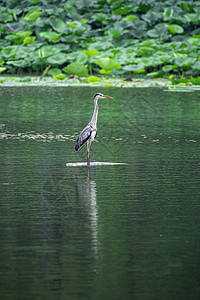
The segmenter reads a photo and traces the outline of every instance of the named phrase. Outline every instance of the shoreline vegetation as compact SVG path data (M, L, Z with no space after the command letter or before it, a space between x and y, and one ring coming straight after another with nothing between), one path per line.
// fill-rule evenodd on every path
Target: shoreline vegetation
M67 78L63 80L56 80L50 76L41 77L35 76L0 76L0 87L24 87L28 86L53 87L80 87L112 87L125 88L138 87L142 88L151 87L163 88L167 91L184 91L188 92L189 91L200 90L200 85L197 78L192 78L197 81L197 83L193 83L189 81L189 79L172 80L160 78L132 78L127 80L122 78L113 78L101 77L100 81L92 82L88 82L86 77L79 77Z
M178 84L183 86L200 85L200 1L189 1L169 0L165 1L151 0L124 1L102 0L81 0L74 2L74 0L46 0L42 1L36 0L2 0L0 11L0 84L8 82L18 83L51 82L64 82L61 84L130 86L149 85L173 85Z

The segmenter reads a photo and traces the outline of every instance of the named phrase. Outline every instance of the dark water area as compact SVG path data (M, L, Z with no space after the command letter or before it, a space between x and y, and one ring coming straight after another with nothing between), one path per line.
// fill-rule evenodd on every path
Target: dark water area
M44 87L0 87L0 94L0 247L0 281L1 299L160 299L200 299L200 160L199 155L200 133L200 91L186 92L169 92L162 88ZM114 96L113 100L99 99L98 133L96 141L92 143L90 157L91 161L96 162L129 163L125 165L111 165L87 167L66 167L66 163L86 162L86 146L76 153L74 147L78 135L91 118L93 111L93 95L98 92Z

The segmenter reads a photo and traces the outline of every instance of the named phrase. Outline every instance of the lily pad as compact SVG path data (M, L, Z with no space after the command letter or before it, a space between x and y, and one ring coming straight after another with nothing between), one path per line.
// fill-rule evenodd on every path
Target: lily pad
M67 78L67 75L66 75L62 73L55 75L52 76L57 80L63 80Z
M123 67L124 70L126 71L135 72L143 70L142 71L144 70L144 66L140 65L132 64L133 65L128 65Z
M139 17L136 15L129 15L125 17L122 19L128 22L133 21Z
M82 53L83 53L90 57L91 56L93 56L98 55L98 51L95 49L91 49L87 50L83 50Z
M200 85L200 77L196 77L198 78L183 79L174 79L172 80L172 84L177 84L184 83L188 84L186 83L191 83L195 85Z
M33 9L33 10L29 12L25 15L24 20L28 22L34 22L39 18L42 13L42 12L39 11L39 9Z
M98 82L102 80L98 77L94 76L90 76L84 79L84 81L88 83L93 82Z
M41 31L40 36L52 41L56 41L61 35L61 32L59 35L57 32L49 31L47 32L42 32Z
M26 37L23 41L24 44L29 44L34 42L35 41L35 37Z
M53 68L48 71L48 75L53 75L51 76L61 74L61 70L57 68Z
M169 33L176 34L181 34L185 31L184 30L181 26L175 24L171 25L165 24L165 27L171 32Z
M175 65L166 65L162 67L162 70L165 72L169 72L175 69L176 68L178 67Z
M113 37L113 38L117 38L121 37L124 33L128 32L127 30L123 30L123 28L117 27L113 28L109 28L106 32L107 35Z
M25 38L30 36L33 32L31 31L19 31L16 33L15 32L12 34L16 34L16 35L21 38Z
M39 57L42 58L46 58L52 56L53 53L54 55L59 52L61 51L55 46L53 45L46 45L44 46L38 50Z
M75 62L70 64L69 65L62 69L65 73L77 75L79 76L88 75L88 71L86 67L83 64Z
M82 24L80 23L82 22L74 21L70 21L72 22L67 22L67 24L70 28L75 29L76 28L80 28Z
M7 68L5 67L0 67L0 73L4 72Z
M95 60L95 64L99 65L102 69L106 70L119 69L121 68L121 66L118 62L111 58L105 57L106 58L102 58L96 61Z
M47 58L47 62L54 65L61 65L67 61L67 57L66 54L62 53L58 53L54 55Z
M165 8L163 15L164 19L167 19L168 20L172 18L174 11L174 9L172 8Z
M125 15L134 8L132 7L134 6L123 6L125 7L121 7L117 9L112 13L116 14L120 14Z
M61 19L57 18L51 18L50 23L54 30L60 33L61 33L65 30L66 26L66 25Z
M110 75L111 77L112 73L111 70L108 70L102 69L101 68L100 73L106 75Z

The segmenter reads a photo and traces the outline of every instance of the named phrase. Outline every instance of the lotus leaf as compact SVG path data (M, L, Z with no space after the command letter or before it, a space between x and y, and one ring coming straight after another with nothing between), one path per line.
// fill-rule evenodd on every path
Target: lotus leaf
M200 38L196 38L192 37L192 38L187 39L187 43L188 42L193 45L198 46L200 46Z
M158 25L154 26L154 28L149 30L147 33L149 37L154 38L160 38L158 39L162 38L166 39L168 32L165 25L163 24L156 24Z
M133 6L123 6L125 7L121 7L117 9L114 11L112 12L115 14L120 14L125 15L130 11L132 10Z
M112 58L104 57L106 58L102 58L96 61L95 60L95 64L99 65L102 69L107 70L117 69L121 68L121 65L113 59Z
M4 72L7 68L5 67L0 67L0 73Z
M190 82L195 85L200 85L200 77L196 77L198 78L183 79L174 79L172 80L172 84L175 84L186 83Z
M0 13L0 22L7 23L7 22L11 22L13 21L13 17L11 13L8 9L2 9Z
M160 19L160 13L159 15L157 11L150 11L148 12L142 16L142 19L146 21L147 23L151 24L153 22L158 21L156 20Z
M169 72L178 67L175 65L165 65L167 66L163 66L162 69L164 72Z
M164 11L163 15L164 19L168 20L172 18L174 11L174 9L172 8L166 8Z
M55 41L62 35L52 31L47 31L49 32L42 32L41 31L40 36L50 40L53 41Z
M184 16L187 22L195 23L199 23L200 19L200 15L199 12L197 13L193 13L187 14Z
M191 65L191 64L195 62L195 59L194 58L186 57L188 58L182 57L177 57L175 60L175 64L180 67L187 67Z
M56 47L58 46L51 45L47 45L45 46L44 46L38 50L39 57L44 58L46 58L52 56L52 55L57 53L61 51Z
M19 37L24 38L28 37L34 32L30 31L18 31L16 34L15 32L12 34L15 34Z
M185 31L184 30L181 26L175 24L171 25L167 24L164 26L171 32L169 33L176 34L181 34Z
M39 11L39 9L33 9L33 10L29 12L24 16L24 20L28 22L34 22L39 18L42 13L42 12Z
M48 65L59 66L65 63L77 62L83 66L84 70L88 68L91 74L98 70L93 65L95 59L97 64L102 68L100 72L107 75L112 74L111 70L116 68L116 74L120 75L128 71L144 71L162 75L167 72L188 76L199 76L200 46L200 24L199 1L192 1L170 0L166 1L154 0L140 0L136 1L126 0L103 0L99 1L83 0L76 1L70 0L65 1L55 0L30 0L22 1L14 0L10 1L2 0L0 7L0 60L5 61L1 67L7 67L7 73L12 72L32 72L42 73ZM124 69L117 70L122 64ZM55 75L57 75L61 74L60 70Z
M195 62L192 66L193 69L198 70L200 71L200 61L196 61L198 62Z
M108 75L112 75L112 74L111 70L109 70L101 69L100 72L101 74Z
M81 27L82 23L81 25L81 22L75 21L71 21L73 22L67 22L67 25L73 29Z
M83 64L75 62L76 63L72 63L67 66L66 67L62 69L65 73L72 74L80 76L88 75L88 71L86 67Z
M53 68L48 71L48 75L53 75L51 76L61 74L61 70L57 68Z
M29 44L34 42L35 41L35 37L26 37L23 41L24 44Z
M94 14L92 17L92 19L93 19L97 21L102 22L106 20L107 19L107 15L103 13L97 13L98 14Z
M102 80L98 77L94 76L90 76L84 79L84 81L88 83L93 82L98 82Z
M128 66L124 66L123 69L126 71L136 72L137 71L144 70L144 66L140 65L126 65Z
M82 53L83 53L90 57L91 56L93 56L98 55L98 51L95 49L91 49L87 50L83 50Z
M107 34L113 37L114 38L118 38L125 33L129 31L125 30L122 29L124 28L117 27L113 28L111 28L106 31L106 35Z
M61 33L65 30L66 26L66 25L61 19L57 18L51 18L50 23L54 30L60 33Z
M55 75L52 76L57 80L63 80L67 78L67 75L66 75L62 73Z
M122 19L128 22L134 21L134 20L138 18L138 16L136 15L129 15L125 17Z
M47 62L50 64L55 65L60 65L64 64L67 60L67 55L63 53L58 53L54 55L47 58Z

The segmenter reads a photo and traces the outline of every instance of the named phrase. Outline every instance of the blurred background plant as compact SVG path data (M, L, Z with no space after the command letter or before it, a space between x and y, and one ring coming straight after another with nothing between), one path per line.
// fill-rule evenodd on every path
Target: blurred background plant
M99 73L108 76L128 76L140 73L147 75L164 77L175 76L198 77L200 72L200 1L192 1L170 0L165 1L153 0L139 0L135 1L129 0L76 0L25 0L21 1L15 0L2 0L0 10L0 73L35 75L48 74L57 79L64 79L70 75L85 76Z

